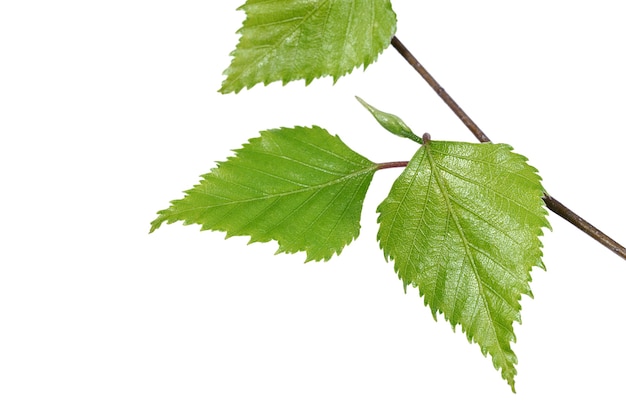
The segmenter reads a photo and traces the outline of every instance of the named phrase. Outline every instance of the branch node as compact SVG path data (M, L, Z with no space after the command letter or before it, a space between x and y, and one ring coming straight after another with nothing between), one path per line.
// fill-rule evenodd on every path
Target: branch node
M406 47L402 44L398 38L394 36L391 43L398 52L420 75L464 124L474 135L480 142L484 143L491 142L487 136L461 108L433 77L419 62ZM600 231L588 222L551 196L546 195L544 201L549 209L561 217L622 258L626 260L626 247L620 244L607 235ZM430 140L430 135L426 132L423 136L423 141L426 145Z

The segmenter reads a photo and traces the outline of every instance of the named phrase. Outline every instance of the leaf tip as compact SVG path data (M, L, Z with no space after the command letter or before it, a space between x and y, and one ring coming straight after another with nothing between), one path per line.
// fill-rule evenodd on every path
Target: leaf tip
M234 84L228 76L222 83L222 84L219 90L218 88L218 93L220 93L224 95L232 93L237 94L246 86Z
M158 217L154 220L151 222L151 226L149 231L148 233L150 234L157 230L167 218L164 215L165 210L162 210L157 213Z

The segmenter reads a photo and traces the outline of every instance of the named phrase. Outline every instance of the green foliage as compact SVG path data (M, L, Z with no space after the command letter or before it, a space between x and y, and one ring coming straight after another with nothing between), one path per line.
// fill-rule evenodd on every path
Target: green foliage
M490 354L494 365L513 389L517 360L510 344L515 341L513 322L520 321L521 295L531 295L529 274L533 266L543 267L540 236L548 224L542 198L544 192L537 171L507 145L431 141L418 136L397 116L381 111L357 98L384 128L394 134L423 144L395 183L388 196L378 208L379 241L385 257L394 261L394 267L405 287L416 286L436 319L439 312L455 327L460 324L470 341L478 343L484 355ZM338 138L319 127L266 130L209 173L181 199L173 201L152 223L151 233L165 223L200 224L202 230L219 230L230 236L250 236L250 242L278 241L278 252L306 252L308 260L328 260L359 235L363 200L376 170L395 165L375 164L353 151ZM263 82L303 80L308 84L315 78L330 75L336 80L360 65L368 67L389 44L396 29L396 19L389 0L249 0L241 7L246 13L240 40L220 92L236 92Z
M307 260L327 260L358 236L363 200L377 166L350 149L337 137L318 127L307 128L297 127L290 129L285 128L261 132L261 137L252 139L232 157L204 176L200 184L188 191L183 199L173 201L168 209L160 211L157 219L152 222L151 233L164 222L171 223L182 220L186 224L200 224L203 230L217 230L227 232L227 236L251 236L250 242L266 242L275 239L279 245L278 252L292 253L302 251L307 252Z
M436 318L436 313L442 313L452 326L461 325L469 340L479 344L484 354L489 353L497 370L502 368L502 376L514 390L515 365L517 360L509 344L515 340L512 321L520 321L521 294L531 295L529 272L534 265L541 265L541 243L539 239L543 227L549 227L542 199L543 189L535 169L526 163L526 158L512 152L510 146L502 144L475 144L452 142L428 141L418 151L393 186L389 195L378 208L380 229L378 239L386 257L395 261L394 268L405 284L417 287Z
M413 133L413 132L398 116L381 111L370 105L362 99L357 96L356 99L370 112L383 128L395 135L409 139L421 144L423 142L421 138Z
M285 84L293 80L304 79L308 85L314 79L331 74L335 80L361 65L365 67L372 63L383 50L388 47L396 29L396 17L388 0L277 0L269 2L265 0L248 0L239 8L245 11L247 17L239 31L241 37L233 56L232 63L225 72L226 78L221 89L221 93L238 92L245 87L249 88L260 82L265 84L280 80Z

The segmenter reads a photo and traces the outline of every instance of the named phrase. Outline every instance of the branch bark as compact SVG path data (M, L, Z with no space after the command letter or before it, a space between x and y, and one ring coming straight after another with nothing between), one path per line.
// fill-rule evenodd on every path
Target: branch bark
M419 62L407 48L402 44L398 38L394 36L391 43L398 52L422 77L437 94L474 135L481 142L492 142L487 136L478 126L462 109L445 90L423 66ZM626 260L626 248L595 227L550 195L546 194L544 201L548 209L561 217L619 256ZM398 166L379 166L379 168L396 167Z

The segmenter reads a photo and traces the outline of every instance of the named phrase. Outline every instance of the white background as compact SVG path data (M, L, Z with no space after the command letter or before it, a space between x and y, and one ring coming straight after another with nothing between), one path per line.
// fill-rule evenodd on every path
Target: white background
M357 94L378 108L400 115L418 133L429 131L435 139L475 140L393 49L386 50L375 64L333 84L326 78L306 88L299 81L282 88L279 83L225 96L217 93L244 15L233 1L13 1L0 4L0 419L271 419L564 418L625 418L625 364L623 340L626 263L552 214L553 232L546 232L544 252L547 271L534 270L534 299L523 298L523 325L517 325L518 392L515 396L479 350L442 320L435 323L415 289L406 294L376 244L376 209L399 170L377 173L364 205L361 237L330 262L303 264L304 255L274 255L275 243L246 246L246 238L223 239L223 235L175 223L147 235L155 214L248 139L267 128L317 124L342 137L347 144L374 161L407 160L415 146L385 132L353 98ZM626 242L623 201L626 97L623 10L618 1L535 1L396 1L399 37L494 141L510 143L540 169L548 191L622 243Z

